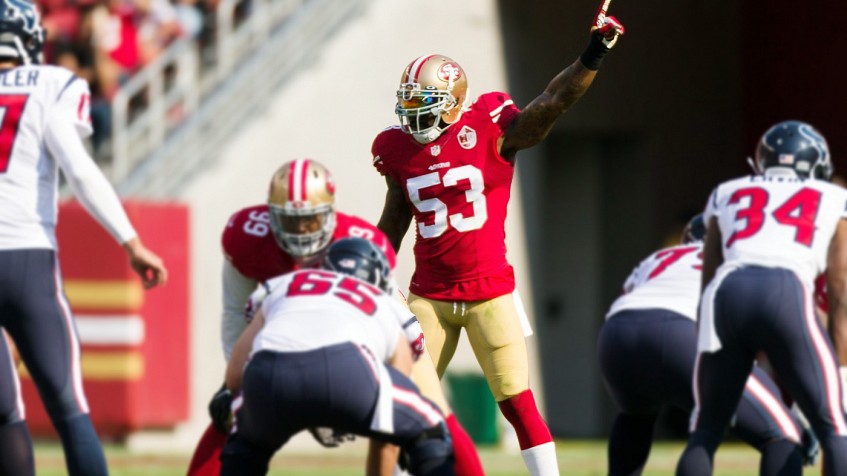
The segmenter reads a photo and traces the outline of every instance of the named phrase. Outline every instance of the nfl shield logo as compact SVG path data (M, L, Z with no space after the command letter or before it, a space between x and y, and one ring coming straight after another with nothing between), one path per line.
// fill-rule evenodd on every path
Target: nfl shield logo
M467 126L464 126L457 136L457 138L461 146L465 149L471 149L475 146L477 142L477 138L475 130Z
M438 156L440 154L441 150L439 145L433 145L430 149L431 155L434 157Z

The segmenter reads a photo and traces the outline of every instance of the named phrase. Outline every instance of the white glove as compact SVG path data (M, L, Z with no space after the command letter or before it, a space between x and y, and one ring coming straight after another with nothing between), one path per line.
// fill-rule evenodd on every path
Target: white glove
M270 293L270 289L265 281L259 283L258 287L256 289L249 297L245 305L244 312L244 318L246 323L249 324L252 320L255 314L261 307L262 302L267 298Z

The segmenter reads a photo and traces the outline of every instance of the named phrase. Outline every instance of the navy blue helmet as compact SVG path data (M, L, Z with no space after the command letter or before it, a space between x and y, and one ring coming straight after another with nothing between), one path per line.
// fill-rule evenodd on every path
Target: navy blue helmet
M327 249L322 262L322 268L353 276L369 283L388 293L391 279L390 264L383 251L368 239L349 237L334 241Z
M833 172L833 168L827 143L822 134L809 124L800 121L790 120L776 124L766 131L759 142L755 156L756 169L760 173L764 173L766 169L777 167L792 169L800 177L830 180Z
M695 242L701 242L704 240L706 232L706 225L702 214L698 214L691 219L683 230L682 237L683 243L687 244Z
M45 31L42 26L41 19L37 6L29 0L0 0L0 57L18 58L23 64L40 63L45 40Z

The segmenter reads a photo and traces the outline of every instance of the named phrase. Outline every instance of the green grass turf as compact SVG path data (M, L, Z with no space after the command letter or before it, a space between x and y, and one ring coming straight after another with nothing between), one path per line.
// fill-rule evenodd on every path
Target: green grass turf
M364 466L364 445L354 443L344 448L302 452L281 450L273 459L269 476L362 476ZM184 476L190 455L181 453L132 453L120 446L108 444L105 448L112 476ZM569 441L557 441L558 462L562 476L605 476L606 441ZM716 476L736 476L757 474L758 454L750 448L738 443L729 443L721 446L716 458ZM482 447L478 450L488 476L512 476L525 475L526 471L519 453L494 447ZM644 473L651 476L673 475L676 462L683 447L683 442L656 442ZM66 474L61 447L55 443L36 443L37 475L42 476L62 476ZM821 475L819 465L805 470L804 475Z

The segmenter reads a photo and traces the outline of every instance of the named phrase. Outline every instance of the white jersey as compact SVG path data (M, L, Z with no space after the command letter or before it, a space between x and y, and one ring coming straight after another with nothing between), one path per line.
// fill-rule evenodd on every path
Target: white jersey
M271 293L261 304L266 323L253 341L252 353L264 350L290 352L305 351L350 341L368 348L378 360L386 361L394 354L398 338L404 335L400 317L396 314L403 306L392 304L393 299L370 284L347 275L325 270L301 270L272 279L267 284Z
M62 167L69 184L88 210L121 244L136 235L122 209L112 189L83 147L80 138L89 136L92 131L89 117L90 97L88 84L66 69L54 66L32 65L18 67L0 72L0 249L41 248L56 248L55 229L57 215L58 169Z
M642 261L634 270L624 283L624 294L615 300L605 318L607 318L620 311L639 309L665 309L675 312L695 321L700 294L702 261L702 243L692 243L663 249L654 253Z
M704 219L707 224L712 217L716 217L722 237L724 262L719 269L719 273L747 265L784 268L794 271L808 288L812 290L814 279L826 269L827 251L840 219L847 217L847 190L824 181L781 175L743 177L722 183L712 192L704 213Z

